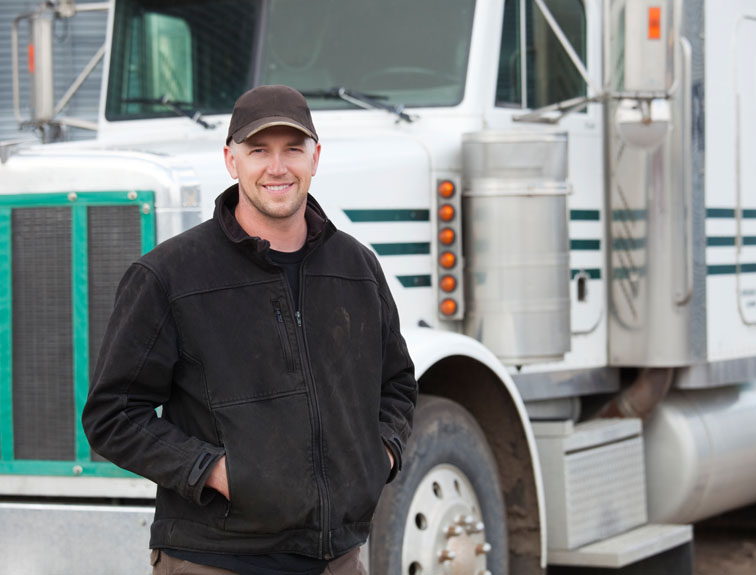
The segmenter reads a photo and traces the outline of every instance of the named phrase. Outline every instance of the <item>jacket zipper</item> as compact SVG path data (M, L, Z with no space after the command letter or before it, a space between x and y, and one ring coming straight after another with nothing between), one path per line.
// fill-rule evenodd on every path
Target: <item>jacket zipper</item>
M312 417L312 429L314 440L317 446L313 454L316 470L316 480L318 487L321 506L321 520L322 532L320 538L320 547L324 558L328 560L333 559L333 553L331 547L330 522L330 499L326 481L324 449L322 435L322 427L318 397L310 365L309 352L305 336L301 311L304 291L304 265L313 251L309 251L305 256L300 266L299 275L299 301L296 306L295 317L298 329L296 330L299 350L306 384L310 393L311 400L309 404ZM289 283L284 273L283 281L290 301L294 303Z
M286 332L283 316L281 310L279 301L275 300L272 303L273 309L276 319L277 330L282 348L284 353L284 358L289 372L294 372L294 365L293 354L288 336Z

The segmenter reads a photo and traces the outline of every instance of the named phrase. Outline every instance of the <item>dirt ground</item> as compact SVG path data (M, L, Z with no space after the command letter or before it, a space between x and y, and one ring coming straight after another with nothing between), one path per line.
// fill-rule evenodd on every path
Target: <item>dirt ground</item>
M742 510L737 514L726 516L702 523L695 526L695 575L756 575L756 506Z

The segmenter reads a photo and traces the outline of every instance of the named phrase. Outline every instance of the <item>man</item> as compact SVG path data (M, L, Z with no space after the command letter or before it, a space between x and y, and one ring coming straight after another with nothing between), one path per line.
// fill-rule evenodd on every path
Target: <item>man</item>
M218 197L213 219L165 242L131 266L121 282L83 416L84 428L94 449L117 464L159 484L150 543L154 573L270 575L364 574L358 555L383 485L400 470L402 450L410 431L416 395L414 369L399 331L398 313L375 255L351 237L337 230L307 191L318 165L321 148L305 98L298 92L285 86L262 86L243 94L235 104L224 152L227 171L239 182ZM162 404L161 418L154 410Z

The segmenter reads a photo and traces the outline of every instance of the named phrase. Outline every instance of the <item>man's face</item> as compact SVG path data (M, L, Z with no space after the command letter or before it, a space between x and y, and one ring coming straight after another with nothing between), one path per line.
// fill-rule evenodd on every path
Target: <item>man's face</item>
M250 137L243 143L224 148L226 166L231 177L238 180L240 190L239 209L252 209L256 214L270 220L278 220L301 216L306 206L306 198L312 177L316 174L321 147L300 131L286 126L276 126L264 130Z

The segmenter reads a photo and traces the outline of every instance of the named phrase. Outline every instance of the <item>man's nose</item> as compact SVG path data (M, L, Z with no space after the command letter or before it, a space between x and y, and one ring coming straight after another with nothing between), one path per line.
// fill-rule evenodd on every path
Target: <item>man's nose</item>
M268 172L273 175L282 175L287 172L287 168L283 157L279 154L272 154L268 166Z

